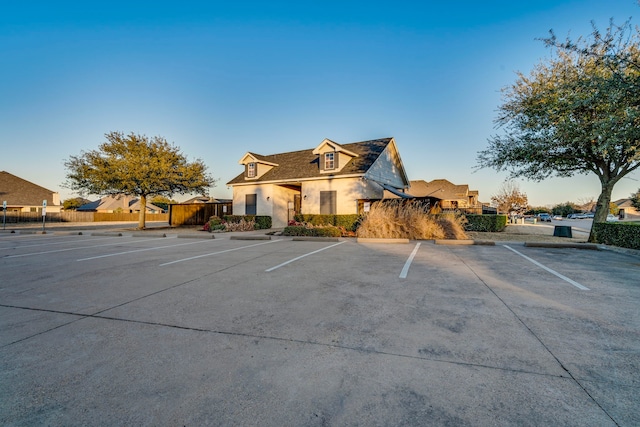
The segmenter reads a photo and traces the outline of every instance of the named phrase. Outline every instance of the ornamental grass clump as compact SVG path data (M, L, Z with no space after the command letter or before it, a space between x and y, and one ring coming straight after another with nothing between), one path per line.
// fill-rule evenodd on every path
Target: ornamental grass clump
M429 205L425 203L416 201L408 202L396 201L381 203L374 203L362 221L357 232L358 237L369 238L407 238L413 240L444 239L466 239L462 225L464 217L454 214L443 214L435 215L429 213Z

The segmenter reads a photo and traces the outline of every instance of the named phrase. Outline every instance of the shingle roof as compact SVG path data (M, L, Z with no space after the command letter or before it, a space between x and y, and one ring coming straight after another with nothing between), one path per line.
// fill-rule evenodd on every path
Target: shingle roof
M467 199L470 192L467 184L460 185L456 185L445 179L437 179L429 182L422 180L414 180L410 181L410 186L407 190L407 192L415 197L432 197L444 200L452 200Z
M328 175L320 173L318 155L313 154L313 149L269 155L261 155L249 153L257 159L272 163L278 164L259 178L249 181L245 180L244 171L226 184L230 185L250 182L283 181L319 177L324 177ZM361 174L366 173L372 165L389 144L393 138L378 139L339 145L344 148L357 154L359 156L354 158L340 170L335 172L334 176Z
M38 206L42 205L43 200L47 200L48 205L54 205L53 195L55 192L18 177L5 171L0 171L0 201L6 201L9 206Z
M106 196L98 200L80 206L77 210L80 211L115 211L119 209L128 210L140 210L140 200L136 198L132 198L124 195L109 195L111 196ZM146 203L147 209L154 210L163 210L149 202Z

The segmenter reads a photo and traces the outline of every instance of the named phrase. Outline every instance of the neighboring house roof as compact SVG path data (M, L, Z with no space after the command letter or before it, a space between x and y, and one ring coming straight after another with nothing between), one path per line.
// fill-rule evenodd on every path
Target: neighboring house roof
M478 196L478 191L474 190L469 191L468 184L456 185L445 179L438 179L428 182L421 180L416 180L410 181L410 185L406 192L415 197L431 197L443 200L468 200L468 196Z
M633 205L632 204L631 199L627 198L623 199L620 199L613 202L619 208L631 208L635 209Z
M0 202L7 201L7 204L13 206L42 206L43 200L47 200L47 205L60 205L59 197L57 192L52 191L33 183L18 177L5 171L0 171Z
M122 195L119 196L115 195L111 195L83 205L78 208L77 211L116 211L117 209L140 211L140 203L139 199L130 198L130 197ZM163 211L163 209L148 202L146 203L147 210L154 211Z
M233 201L230 199L221 199L204 196L197 196L182 202L179 204L184 204L205 203L230 203Z
M319 169L319 157L317 153L317 148L269 155L261 155L249 152L242 158L241 163L249 156L256 160L272 166L267 172L255 179L247 181L243 172L227 183L229 185L285 181L293 182L297 180L318 178L319 179L326 179L331 176L335 177L355 175L364 175L371 167L388 146L393 143L393 138L378 139L338 145L329 140L325 140L322 144L334 144L339 147L340 151L348 154L352 157L349 162L340 169L330 174L324 173ZM401 172L406 180L406 175L403 169Z

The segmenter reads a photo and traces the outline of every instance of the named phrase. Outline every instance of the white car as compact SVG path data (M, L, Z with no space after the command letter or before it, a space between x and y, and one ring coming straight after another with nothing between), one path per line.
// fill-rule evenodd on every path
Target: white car
M615 222L619 221L618 217L612 214L608 214L606 220L608 222Z

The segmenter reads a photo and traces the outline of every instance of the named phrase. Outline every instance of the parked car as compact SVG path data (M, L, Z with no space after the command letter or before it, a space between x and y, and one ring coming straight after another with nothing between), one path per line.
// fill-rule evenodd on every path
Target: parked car
M554 220L563 220L563 217L560 215L555 215L551 218Z
M583 219L587 218L586 214L582 213L572 213L567 216L567 219Z
M551 222L551 216L547 213L541 213L539 214L538 215L538 220L541 221Z
M612 214L608 214L606 220L608 222L615 222L619 221L618 217L617 216Z

